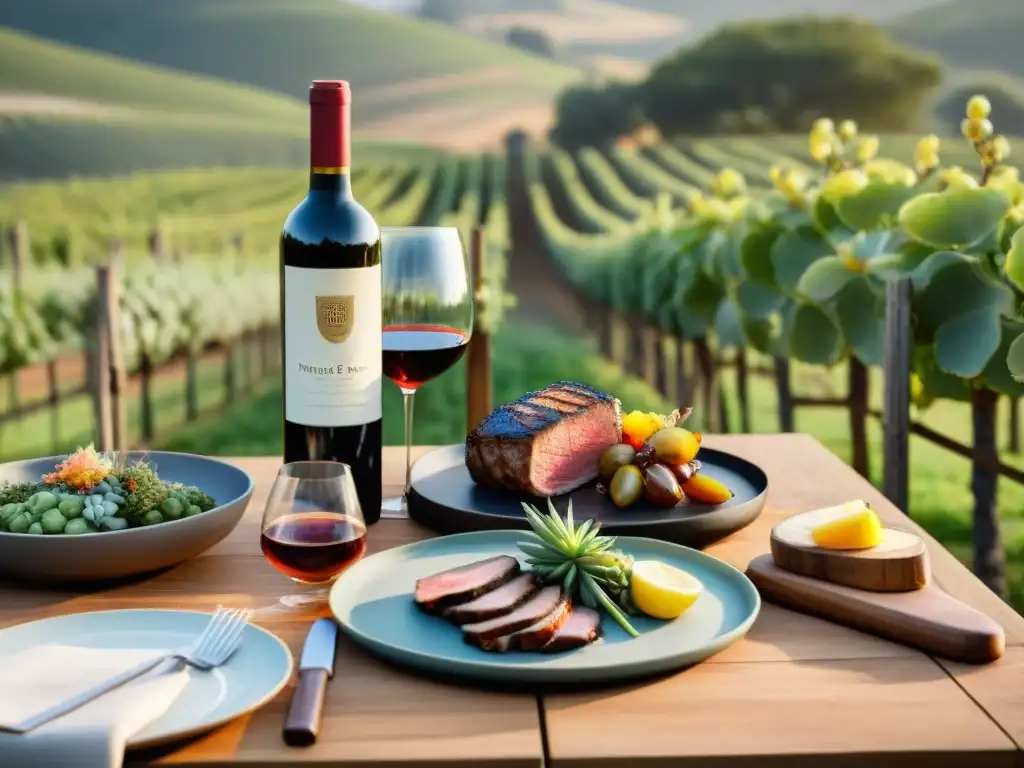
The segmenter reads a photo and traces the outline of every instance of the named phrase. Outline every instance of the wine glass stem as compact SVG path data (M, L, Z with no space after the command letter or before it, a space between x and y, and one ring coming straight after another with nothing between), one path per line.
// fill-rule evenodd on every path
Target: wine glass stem
M403 495L407 494L411 486L411 452L413 432L413 399L415 392L414 390L407 390L403 388L404 425L406 458L406 466L405 485Z

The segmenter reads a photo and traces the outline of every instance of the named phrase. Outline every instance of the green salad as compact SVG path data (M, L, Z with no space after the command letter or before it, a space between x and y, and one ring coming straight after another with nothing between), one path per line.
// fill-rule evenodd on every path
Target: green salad
M73 535L154 525L200 514L216 507L214 499L196 487L162 480L145 460L122 465L112 457L100 454L90 445L76 451L37 482L0 484L0 532L35 534L62 534Z

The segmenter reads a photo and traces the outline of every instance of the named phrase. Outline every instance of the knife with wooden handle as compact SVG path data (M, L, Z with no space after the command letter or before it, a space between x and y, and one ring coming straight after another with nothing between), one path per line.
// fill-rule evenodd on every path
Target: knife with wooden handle
M297 686L290 704L283 731L283 740L290 746L308 746L316 741L320 727L324 702L328 681L333 676L338 627L333 619L323 618L317 620L312 626L305 641L299 667Z

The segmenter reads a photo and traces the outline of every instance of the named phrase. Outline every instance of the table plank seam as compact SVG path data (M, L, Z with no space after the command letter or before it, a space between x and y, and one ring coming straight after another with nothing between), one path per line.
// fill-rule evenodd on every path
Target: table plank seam
M1024 752L1024 747L996 718L978 699L965 688L957 678L946 666L941 660L933 657L932 659L954 683L975 705L979 710L983 712L1017 749L1018 752Z
M541 745L541 768L549 768L552 764L550 754L550 748L544 703L542 695L536 695L538 722Z

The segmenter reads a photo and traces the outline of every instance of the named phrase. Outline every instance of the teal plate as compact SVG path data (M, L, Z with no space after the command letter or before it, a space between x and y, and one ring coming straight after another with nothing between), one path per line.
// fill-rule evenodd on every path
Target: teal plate
M250 624L245 628L238 651L223 665L209 672L192 672L188 684L163 715L128 740L128 748L152 747L190 737L222 725L267 703L285 686L292 672L293 662L289 649L280 639L260 627ZM175 648L190 644L208 623L211 614L187 611L127 609L70 614L16 625L0 631L0 656L38 644L51 643L102 649L121 648L151 649Z
M388 661L434 674L484 681L533 684L606 683L664 673L695 664L723 650L746 634L760 610L760 597L752 583L740 570L699 551L653 539L617 536L617 547L638 560L658 560L683 569L702 581L705 591L688 611L671 622L632 616L631 622L641 636L633 639L607 615L602 613L603 639L584 648L555 654L516 652L488 653L464 642L459 627L417 610L412 598L417 578L504 553L524 559L516 544L527 536L518 531L483 531L439 537L384 551L360 561L337 580L330 591L330 608L345 633L354 641Z

